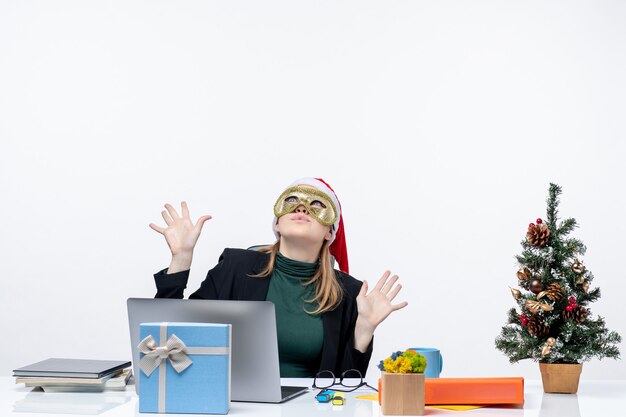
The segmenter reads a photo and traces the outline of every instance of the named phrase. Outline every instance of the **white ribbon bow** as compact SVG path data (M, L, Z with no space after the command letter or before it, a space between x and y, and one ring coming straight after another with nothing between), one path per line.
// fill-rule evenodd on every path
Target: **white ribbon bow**
M187 355L186 345L176 335L172 334L164 346L158 346L154 338L150 335L143 339L138 346L139 351L144 354L139 363L141 370L149 377L159 366L163 360L169 359L172 366L179 374L192 364L192 360Z

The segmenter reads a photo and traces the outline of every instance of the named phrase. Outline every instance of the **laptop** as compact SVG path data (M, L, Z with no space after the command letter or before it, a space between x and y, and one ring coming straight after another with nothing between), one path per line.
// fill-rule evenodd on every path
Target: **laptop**
M140 354L138 350L140 323L149 322L193 322L232 324L231 369L231 401L281 403L309 391L308 387L281 386L277 339L276 322L274 304L268 301L193 300L178 299L129 298L127 302L133 369L138 392Z

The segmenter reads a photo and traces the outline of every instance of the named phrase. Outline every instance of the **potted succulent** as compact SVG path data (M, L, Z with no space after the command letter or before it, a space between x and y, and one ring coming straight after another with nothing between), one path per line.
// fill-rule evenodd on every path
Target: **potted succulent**
M550 184L546 220L539 218L528 226L526 237L522 242L523 252L516 257L519 265L517 276L520 289L510 289L518 307L509 310L507 324L503 326L500 334L495 341L496 348L508 356L511 364L523 359L532 359L539 362L544 391L548 393L576 393L583 362L594 358L619 358L618 343L622 340L618 333L608 330L603 317L593 318L589 306L601 296L599 288L593 286L593 275L582 263L580 259L587 249L581 240L567 236L577 227L576 219L570 218L561 221L557 218L560 188L557 184Z
M425 382L424 371L427 365L425 357L415 351L409 349L403 352L399 351L394 353L389 357L381 361L378 367L382 371L381 380L381 402L382 414L387 415L424 415L425 393Z

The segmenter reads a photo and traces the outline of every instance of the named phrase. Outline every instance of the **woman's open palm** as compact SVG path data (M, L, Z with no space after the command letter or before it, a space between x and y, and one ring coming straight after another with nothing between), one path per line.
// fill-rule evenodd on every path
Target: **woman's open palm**
M408 304L406 301L396 304L391 304L401 289L401 285L395 283L398 279L397 275L390 276L390 272L386 271L369 294L367 281L364 282L356 299L358 312L359 316L363 319L374 329L394 311L404 308Z
M201 232L203 226L206 221L212 218L210 215L201 216L195 224L191 220L187 204L184 200L181 204L181 217L170 203L165 204L165 209L161 213L164 220L167 226L165 228L158 226L152 223L148 226L164 236L173 256L188 254L192 253Z

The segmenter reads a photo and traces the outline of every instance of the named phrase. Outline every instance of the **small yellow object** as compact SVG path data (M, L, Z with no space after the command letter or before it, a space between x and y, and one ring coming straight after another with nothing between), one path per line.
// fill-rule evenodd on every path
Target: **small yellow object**
M345 398L343 394L339 393L335 393L332 400L332 404L335 405L344 405L345 401Z
M525 268L520 268L517 273L517 276L518 280L522 281L526 281L531 278L531 273L529 269L524 267Z
M553 306L548 304L531 300L527 299L525 305L525 306L531 313L535 314L540 309L544 311L549 311L553 310Z
M521 291L518 290L513 288L510 288L512 294L515 299L519 299L521 296ZM538 298L539 300L539 297Z
M583 283L582 284L583 291L586 293L588 293L589 287L590 286L589 281L585 279Z
M583 274L586 270L585 266L577 259L576 259L571 268L573 269L571 270L577 274Z

